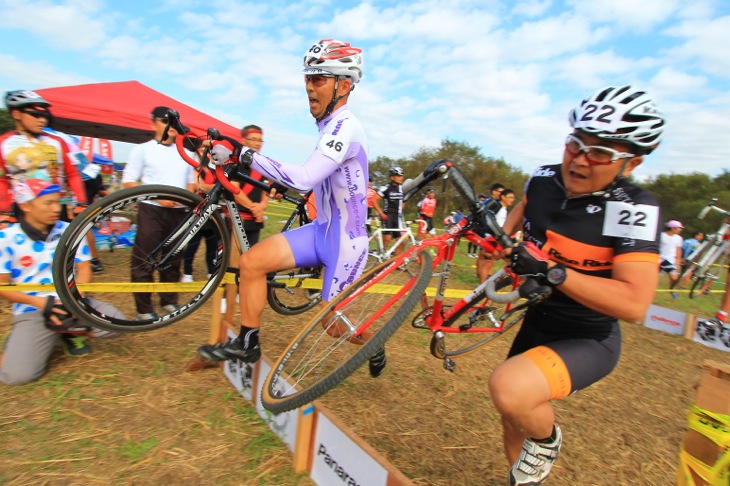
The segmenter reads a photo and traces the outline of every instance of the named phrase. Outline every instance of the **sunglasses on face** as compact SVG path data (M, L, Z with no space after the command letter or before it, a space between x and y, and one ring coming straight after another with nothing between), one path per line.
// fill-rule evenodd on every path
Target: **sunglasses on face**
M21 110L21 113L23 113L31 116L35 118L41 118L50 119L50 112L45 111L35 110L30 109L28 110Z
M316 87L320 87L326 84L329 78L334 78L334 75L318 74L312 75L304 75L305 80L305 84L310 82Z
M613 163L620 159L635 157L635 154L620 152L610 148L601 146L587 146L577 137L573 134L569 134L566 139L565 144L565 149L571 156L575 157L584 152L586 159L590 165L608 165Z

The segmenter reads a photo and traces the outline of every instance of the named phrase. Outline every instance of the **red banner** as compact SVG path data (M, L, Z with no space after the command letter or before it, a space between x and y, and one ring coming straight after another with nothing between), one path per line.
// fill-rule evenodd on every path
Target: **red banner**
M89 137L80 137L79 144L80 151L84 154L88 161L93 161L93 139Z
M112 151L112 146L109 140L105 139L99 139L99 152L102 156L113 160Z

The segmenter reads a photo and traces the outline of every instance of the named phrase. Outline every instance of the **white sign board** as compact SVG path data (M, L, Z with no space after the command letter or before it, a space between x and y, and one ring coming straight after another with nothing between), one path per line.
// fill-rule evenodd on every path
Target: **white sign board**
M347 435L332 423L321 411L317 416L317 423L312 458L311 479L320 486L383 486L387 485L388 471L376 461Z
M686 313L677 311L659 306L651 305L645 317L644 325L649 328L666 332L672 334L679 335L683 335L687 317Z

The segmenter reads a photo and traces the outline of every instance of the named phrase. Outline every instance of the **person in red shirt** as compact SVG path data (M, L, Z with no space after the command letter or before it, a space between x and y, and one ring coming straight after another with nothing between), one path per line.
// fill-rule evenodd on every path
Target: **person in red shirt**
M376 190L372 186L372 179L368 179L368 187L366 195L367 201L367 221L366 228L368 235L372 234L371 223L373 216L373 212L377 215L383 214L379 205L378 200L378 195Z
M0 226L13 221L22 214L16 208L12 190L15 182L31 178L44 180L60 186L62 210L61 219L65 221L69 220L67 209L74 203L76 212L87 204L87 197L84 183L78 169L77 153L73 152L62 138L42 131L51 121L50 103L32 91L16 90L5 93L5 105L15 124L15 129L0 136Z
M426 195L417 205L419 212L419 218L425 221L426 224L422 231L422 225L419 225L419 236L424 237L426 233L435 234L435 231L433 225L433 218L437 204L437 201L435 195L435 189L430 186L426 190Z

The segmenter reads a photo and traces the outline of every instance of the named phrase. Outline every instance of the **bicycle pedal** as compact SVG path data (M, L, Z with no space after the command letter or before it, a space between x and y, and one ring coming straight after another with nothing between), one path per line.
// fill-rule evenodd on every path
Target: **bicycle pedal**
M448 358L444 358L443 366L445 370L449 371L450 372L454 372L456 367L456 363L451 359L447 357Z

